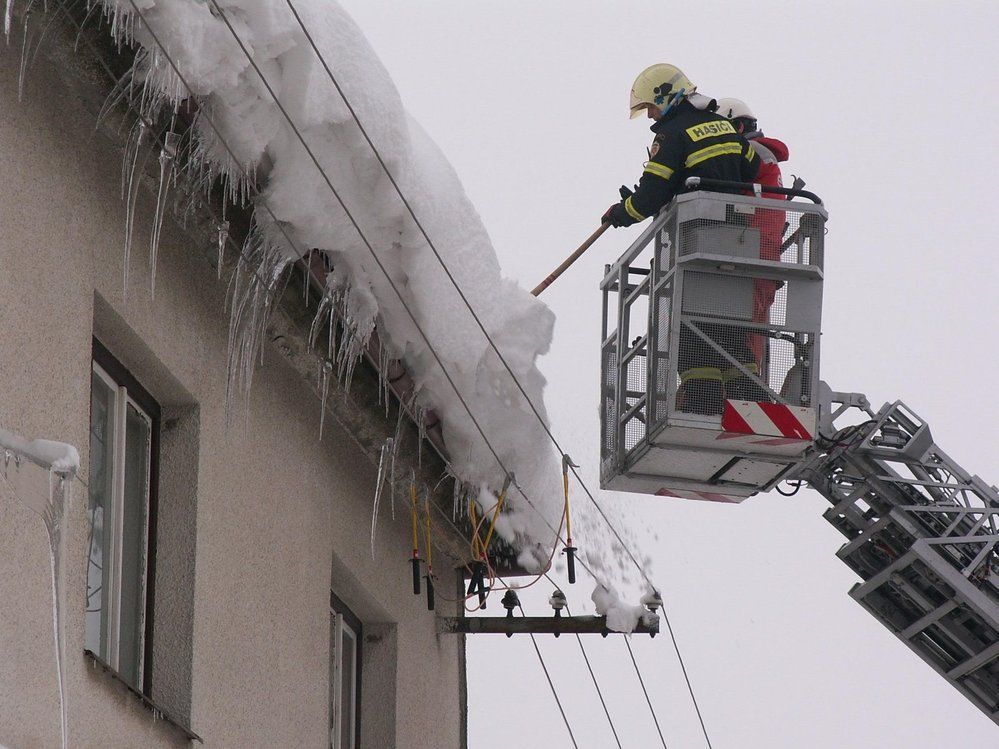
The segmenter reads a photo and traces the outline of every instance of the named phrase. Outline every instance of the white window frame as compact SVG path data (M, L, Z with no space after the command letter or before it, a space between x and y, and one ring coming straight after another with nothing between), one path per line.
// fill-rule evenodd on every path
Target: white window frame
M330 609L331 621L331 682L330 749L357 749L358 742L359 694L359 669L361 653L360 626L353 626L337 606L331 603ZM344 718L342 707L343 699L342 687L344 680L343 665L344 632L349 633L353 642L353 653L349 682L352 686L351 694L349 742L347 746L343 746L341 740ZM350 618L356 620L351 611Z
M101 633L106 649L109 666L117 672L121 671L120 652L122 567L122 550L124 538L125 470L125 450L127 407L131 406L146 423L150 437L146 444L145 510L142 531L143 567L138 576L141 591L138 604L139 620L138 668L136 689L143 691L145 668L146 611L148 590L148 536L149 532L153 418L130 394L126 386L118 383L95 359L92 363L93 373L114 393L113 426L112 493L109 517L104 518L104 533L112 532L111 542L108 546L110 559L101 560L111 568L108 577L110 589L103 591L102 601L107 600L108 612L107 631Z

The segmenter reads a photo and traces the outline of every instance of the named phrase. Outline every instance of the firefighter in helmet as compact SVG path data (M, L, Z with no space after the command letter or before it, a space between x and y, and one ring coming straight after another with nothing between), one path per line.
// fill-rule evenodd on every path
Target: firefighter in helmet
M748 140L760 159L760 167L755 182L765 187L783 187L780 163L788 160L790 150L781 140L764 136L758 125L757 117L744 101L734 98L724 98L717 101L717 112L731 122L738 132ZM758 230L760 237L760 259L780 262L782 240L785 229L786 214L783 210L758 208L748 220L749 226ZM764 278L754 278L753 323L769 324L769 311L774 302L778 286L777 282ZM752 401L770 400L765 392L749 378L741 373L725 378L726 397ZM748 334L748 341L754 360L747 368L768 383L768 363L769 339L763 334L753 331ZM785 195L763 192L763 198L786 200Z
M713 111L714 100L696 92L696 86L674 65L656 64L641 72L632 85L629 108L632 119L643 114L654 121L651 129L655 135L648 160L635 192L625 191L621 201L611 206L603 215L603 222L618 227L631 225L655 214L677 194L685 191L685 180L692 176L742 182L752 181L756 176L760 161L755 151L728 120Z
M640 180L635 190L621 189L622 200L612 205L603 215L602 222L617 227L628 226L652 216L667 205L676 194L686 191L685 181L692 176L737 182L751 182L757 177L760 161L756 152L730 121L715 112L715 100L698 93L695 85L680 69L668 64L655 64L641 72L632 86L629 109L632 119L643 114L655 121L651 127L655 137ZM677 357L680 386L677 396L677 407L682 411L709 415L721 413L724 396L724 375L733 368L733 360L739 363L753 361L745 330L730 325L704 323L699 326L701 332L727 353L727 358L685 324L681 329Z

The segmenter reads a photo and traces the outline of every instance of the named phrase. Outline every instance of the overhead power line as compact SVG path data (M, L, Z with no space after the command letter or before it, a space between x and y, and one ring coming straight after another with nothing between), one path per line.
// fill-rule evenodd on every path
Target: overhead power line
M285 0L330 80L343 100L357 126L436 259L489 344L510 376L561 457L566 454L548 425L505 358L457 281L407 199L360 119L291 0ZM649 586L656 589L645 571L593 495L574 466L570 465L573 475L603 519ZM211 0L214 5L218 6L215 0Z
M347 108L380 165L444 272L497 356L521 393L549 438L562 456L565 452L501 352L447 265L436 246L416 214L369 134L296 8L292 0L285 1L334 87L343 100ZM595 498L575 467L570 462L569 467L573 475L648 585L655 590L656 588L631 550ZM709 749L711 744L697 700L668 615L663 606L662 613ZM222 14L227 25L262 80L264 75L255 64L215 0L210 0ZM281 106L269 85L264 82L276 103ZM592 577L596 578L586 565L582 564Z
M231 24L226 13L215 0L209 0L213 6L293 131L343 210L371 256L409 316L470 419L499 466L506 474L510 474L432 344L376 252L298 128L278 98L270 83ZM128 1L173 71L192 97L196 96L192 88L134 0ZM663 609L663 615L684 674L687 686L702 726L709 749L711 744L668 617ZM574 474L647 582L654 587L639 563L583 483L577 472L573 469ZM202 110L202 114L236 165L242 168L241 163L215 124ZM518 487L526 502L561 540L561 535L540 511L522 488ZM582 566L598 584L603 584L595 572L579 559ZM290 244L294 247L280 223L275 222ZM273 216L270 206L265 208Z
M574 747L578 749L578 745L576 741L567 717L550 674L533 633L529 633L530 638L555 700L567 731ZM522 617L525 616L522 606L518 605Z
M660 739L664 749L668 749L667 744L662 732L656 713L654 709L636 660L633 653L629 638L623 637L624 641L626 645L637 676L657 730Z
M352 224L418 331L479 434L502 470L509 475L508 470L482 428L419 322L357 223L343 203L325 171L293 122L278 100L266 78L249 55L242 42L229 23L224 11L215 6L272 97L333 193L340 202ZM134 0L128 1L173 71L193 99L197 96L192 88ZM210 116L200 109L199 116L204 118L226 151L243 174L247 174L231 147ZM523 489L517 486L524 499L561 542L566 543L560 533L545 517ZM295 245L267 203L261 200L265 210L270 214L279 230L293 249ZM603 584L595 572L581 560L577 560L598 584Z

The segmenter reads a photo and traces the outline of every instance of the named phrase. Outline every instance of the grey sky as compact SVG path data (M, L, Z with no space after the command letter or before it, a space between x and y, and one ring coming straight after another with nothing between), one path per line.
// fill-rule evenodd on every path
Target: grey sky
M998 480L996 382L996 183L999 161L993 133L999 114L994 35L999 16L995 3L804 3L522 2L343 0L394 77L406 105L447 153L486 223L506 273L530 288L592 231L620 184L636 181L650 137L645 122L627 120L627 91L637 71L654 62L674 62L709 96L738 96L751 104L767 134L786 140L792 153L784 174L801 174L830 210L821 376L836 389L865 391L876 406L899 397L929 422L939 445L967 469L993 483ZM821 517L825 501L808 490L794 498L756 497L735 508L602 492L599 498L638 532L665 596L715 748L845 747L922 748L999 746L999 730L845 595L857 578L834 556L843 539ZM553 349L542 363L554 427L596 487L599 277L639 230L611 231L544 296L558 316ZM528 639L469 640L470 744L475 749L570 746ZM671 748L704 746L667 637L632 640ZM658 743L622 641L585 639L625 748ZM614 745L573 638L541 641L581 748ZM524 605L541 614L546 583ZM580 609L592 585L576 585L571 600Z

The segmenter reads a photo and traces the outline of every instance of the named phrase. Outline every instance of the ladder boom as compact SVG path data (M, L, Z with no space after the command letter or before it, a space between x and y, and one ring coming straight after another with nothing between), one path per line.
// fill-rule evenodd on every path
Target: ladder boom
M990 718L999 725L999 553L999 491L967 472L935 444L928 425L899 400L885 405L875 414L862 394L833 393L823 386L821 395L823 420L817 451L792 473L792 478L805 481L832 504L823 516L848 539L836 554L863 579L849 594Z

